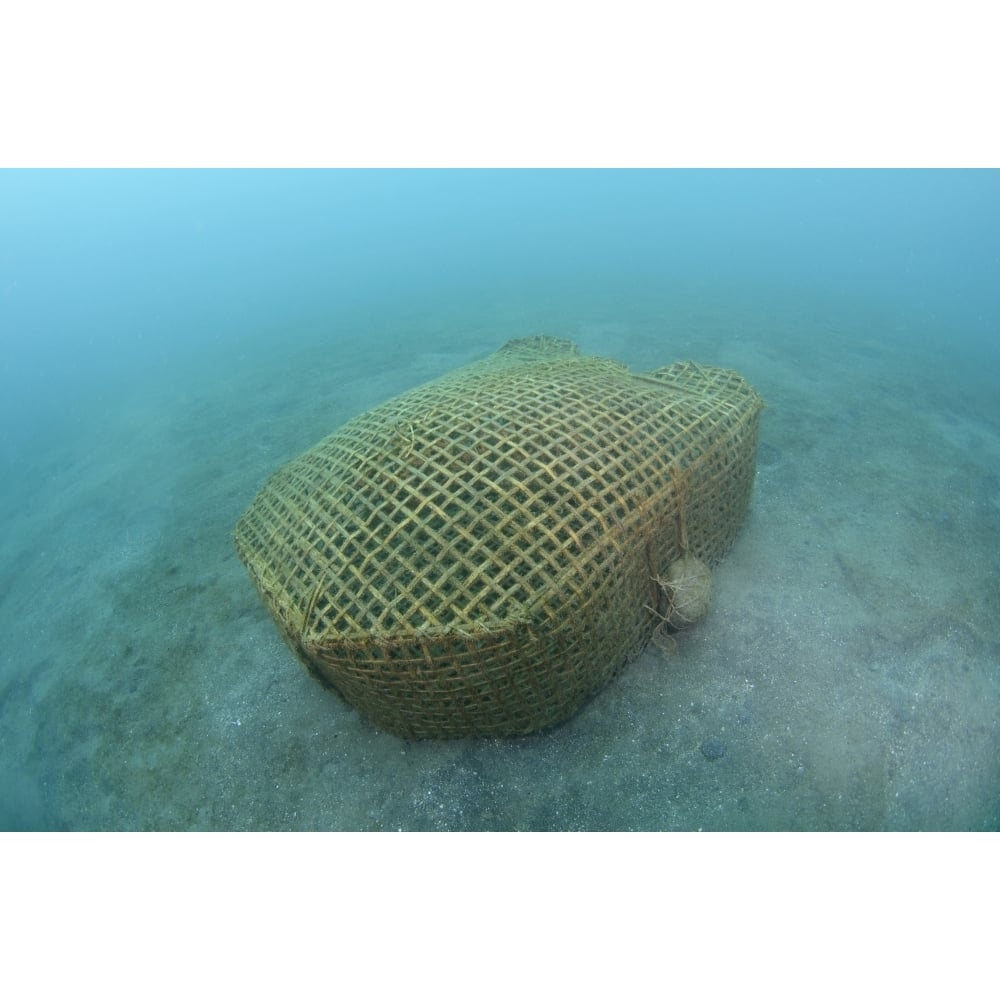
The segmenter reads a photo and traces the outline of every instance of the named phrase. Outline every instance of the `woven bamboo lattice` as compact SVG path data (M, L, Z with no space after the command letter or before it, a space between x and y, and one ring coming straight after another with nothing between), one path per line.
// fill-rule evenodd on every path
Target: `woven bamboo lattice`
M647 642L665 612L660 576L676 557L689 554L714 564L728 551L745 516L753 483L761 398L737 373L686 362L635 375L614 361L581 355L571 341L540 337L511 341L491 357L428 383L360 415L272 475L236 526L235 547L285 636L309 669L385 730L408 737L500 736L529 733L568 718Z

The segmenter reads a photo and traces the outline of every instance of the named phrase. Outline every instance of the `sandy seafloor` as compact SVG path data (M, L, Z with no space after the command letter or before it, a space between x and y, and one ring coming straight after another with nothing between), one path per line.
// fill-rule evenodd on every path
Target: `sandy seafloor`
M828 295L710 287L632 289L598 294L583 284L544 297L427 303L248 338L244 348L179 360L82 401L8 457L11 474L0 487L0 656L0 827L7 829L184 830L997 830L1000 825L1000 421L993 359L955 350L962 328L946 315ZM543 332L575 339L584 351L615 357L639 371L684 358L737 368L766 399L752 511L736 546L716 573L712 610L668 658L650 648L566 724L540 735L508 740L408 742L381 732L306 674L275 628L232 547L231 528L270 473L358 412L522 336Z

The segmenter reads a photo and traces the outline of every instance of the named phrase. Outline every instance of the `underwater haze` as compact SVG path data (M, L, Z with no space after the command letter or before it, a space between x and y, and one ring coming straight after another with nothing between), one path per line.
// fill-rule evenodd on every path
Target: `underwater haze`
M998 830L1000 822L1000 176L996 171L245 170L49 171L0 171L0 829L121 830ZM309 676L281 637L233 548L232 528L271 473L360 412L498 349L508 339L542 334L573 339L581 349L645 371L683 359L739 370L766 400L748 521L715 576L711 611L667 652L650 646L564 725L518 739L407 741L385 733Z

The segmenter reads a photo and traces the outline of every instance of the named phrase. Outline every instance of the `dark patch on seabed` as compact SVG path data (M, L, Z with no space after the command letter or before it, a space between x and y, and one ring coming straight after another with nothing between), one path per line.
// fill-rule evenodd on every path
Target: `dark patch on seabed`
M564 726L524 739L414 743L384 735L305 674L269 619L231 546L232 526L270 472L363 409L527 333L522 305L468 323L426 324L415 347L386 352L376 339L326 357L309 344L194 374L186 386L151 384L86 417L7 478L0 597L4 650L0 686L1 825L10 829L653 830L1000 829L1000 588L998 468L1000 441L993 391L975 371L958 371L942 336L864 350L877 317L826 311L822 329L801 337L802 308L785 314L765 302L723 309L717 296L686 302L650 299L555 306L544 329L642 370L686 356L740 370L766 399L752 512L733 550L717 571L711 611L667 652L648 649ZM955 391L939 391L944 365Z

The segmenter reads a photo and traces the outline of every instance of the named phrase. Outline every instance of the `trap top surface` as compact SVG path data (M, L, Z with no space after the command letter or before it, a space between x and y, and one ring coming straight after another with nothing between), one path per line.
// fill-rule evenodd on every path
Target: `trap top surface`
M457 634L471 636L495 633L513 624L558 620L585 596L587 582L625 552L638 523L665 516L689 494L702 511L692 529L691 551L713 562L727 550L745 510L745 496L728 499L735 468L753 463L760 398L738 373L684 362L637 375L616 361L580 355L573 342L543 337L512 341L495 354L391 400L355 418L274 474L237 525L235 545L285 632L311 649L330 642L359 644Z

